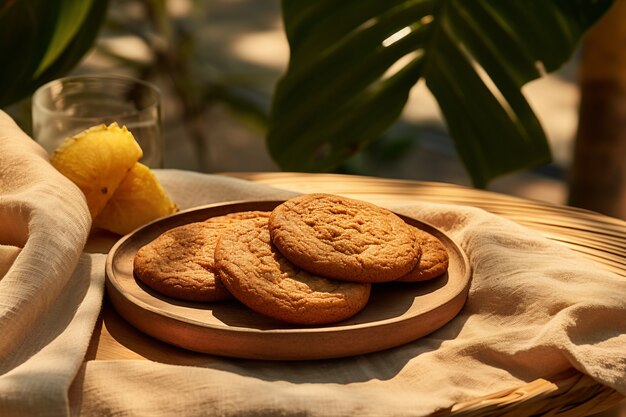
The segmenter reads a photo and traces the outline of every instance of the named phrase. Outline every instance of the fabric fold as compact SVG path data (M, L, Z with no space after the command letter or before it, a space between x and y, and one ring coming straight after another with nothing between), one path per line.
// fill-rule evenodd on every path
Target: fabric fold
M336 416L422 416L464 401L520 385L573 368L626 395L626 279L601 268L569 249L511 221L476 208L416 202L387 207L397 212L427 222L447 233L467 254L473 273L469 297L459 315L441 329L414 342L372 354L322 361L282 362L243 360L198 354L181 363L165 354L151 360L83 360L104 298L104 255L84 252L91 224L85 199L77 188L52 168L44 151L17 127L7 115L0 112L0 416L83 416L104 415L127 416L281 415ZM296 194L224 176L170 170L156 170L156 175L181 210L226 201L286 199Z
M81 254L91 228L91 219L81 191L51 166L45 151L31 139L4 113L0 112L0 245L0 355L0 415L7 416L50 415L67 415L69 408L67 391L83 360L101 305L103 289L103 259Z
M83 368L80 389L73 390L72 397L82 407L73 410L77 415L104 414L167 416L184 409L185 415L247 415L376 416L380 415L421 416L449 407L454 403L509 389L574 368L626 394L626 322L620 319L626 316L626 280L583 259L576 253L520 225L477 208L427 203L389 206L398 213L414 217L438 227L454 239L466 252L473 270L473 280L468 301L459 315L440 330L417 341L382 352L328 361L294 362L253 361L211 357L205 361L191 362L196 366L179 366L174 359L160 363L145 361L89 361ZM163 184L185 208L222 201L289 198L292 194L230 178L172 170L156 172Z

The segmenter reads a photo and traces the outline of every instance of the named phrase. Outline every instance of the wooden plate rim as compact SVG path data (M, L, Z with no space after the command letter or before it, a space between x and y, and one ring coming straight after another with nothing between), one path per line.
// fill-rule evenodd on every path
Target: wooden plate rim
M175 218L182 218L192 213L196 214L221 208L225 209L224 213L249 210L269 210L286 200L235 200L233 201L214 203L183 210L173 214L156 220L147 224L124 236L113 245L107 256L105 270L108 291L113 289L121 296L136 306L156 315L161 316L167 319L203 328L222 332L256 334L286 334L301 333L306 334L342 332L367 328L372 329L414 319L429 312L418 311L372 322L357 323L345 326L300 327L281 329L260 329L228 325L221 325L208 323L181 316L158 308L145 302L126 292L114 277L113 267L116 256L124 245L138 236L147 233L158 224L170 222ZM415 225L443 240L446 247L453 249L461 260L465 273L461 280L464 284L458 285L458 289L449 295L447 302L451 302L462 295L466 298L471 281L471 268L466 254L448 235L432 225L415 218L395 213L409 223ZM172 227L193 222L194 220L178 223Z

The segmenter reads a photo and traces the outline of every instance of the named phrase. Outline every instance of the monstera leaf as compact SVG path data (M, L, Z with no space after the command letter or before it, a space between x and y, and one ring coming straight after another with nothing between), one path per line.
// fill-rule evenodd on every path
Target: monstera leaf
M0 41L3 58L0 67L0 107L5 106L25 97L42 84L67 73L75 66L92 45L97 35L98 30L106 14L108 0L0 0Z
M401 115L411 89L421 78L437 100L459 154L476 186L485 186L490 179L508 172L550 161L549 147L542 127L521 91L524 84L558 68L569 59L583 34L611 5L611 0L306 0L282 0L282 11L291 53L288 70L277 86L274 94L267 140L270 153L282 169L296 171L325 171L331 169L380 136Z

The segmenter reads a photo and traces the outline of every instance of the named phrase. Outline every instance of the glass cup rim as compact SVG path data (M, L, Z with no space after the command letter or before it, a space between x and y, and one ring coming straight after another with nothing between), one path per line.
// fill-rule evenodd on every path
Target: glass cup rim
M131 114L141 113L155 107L160 107L161 99L161 90L153 83L130 76L113 74L83 74L81 75L74 75L58 78L50 81L38 87L33 95L32 100L33 106L37 107L38 111L44 112L51 115L53 114L59 117L66 117L78 120L89 120L100 119L100 117L94 116L82 116L64 115L62 111L54 110L42 105L41 101L36 98L55 85L61 85L66 82L77 81L100 80L120 81L130 83L138 84L153 92L154 99L147 104L136 110ZM111 117L129 117L129 112L117 115L108 115Z

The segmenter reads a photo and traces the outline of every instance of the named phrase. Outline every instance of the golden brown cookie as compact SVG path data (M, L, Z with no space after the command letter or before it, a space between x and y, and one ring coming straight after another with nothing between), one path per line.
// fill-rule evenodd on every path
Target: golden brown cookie
M243 211L241 212L236 212L225 214L225 215L208 218L205 222L212 223L233 224L243 220L258 218L269 218L271 212L261 211Z
M237 299L254 311L281 321L297 324L314 325L331 323L347 319L361 310L368 302L371 286L367 283L355 283L338 281L316 276L298 268L281 255L271 242L266 218L243 221L231 227L218 241L215 252L216 269L222 282Z
M232 296L215 275L213 254L219 235L227 228L243 219L250 218L269 217L269 212L238 212L212 218L206 221L194 223L174 228L164 233L138 251L134 259L134 270L136 277L149 287L160 293L174 298L191 301L210 302L232 298Z
M272 241L286 258L303 269L324 276L342 280L361 282L382 282L395 280L412 270L420 257L420 246L416 239L415 229L393 213L388 210L366 202L327 194L309 194L288 200L274 209L271 214L269 224Z
M429 233L416 228L422 251L420 258L417 264L412 271L397 280L401 282L412 282L423 281L438 277L447 271L449 263L449 256L445 247L436 237Z

